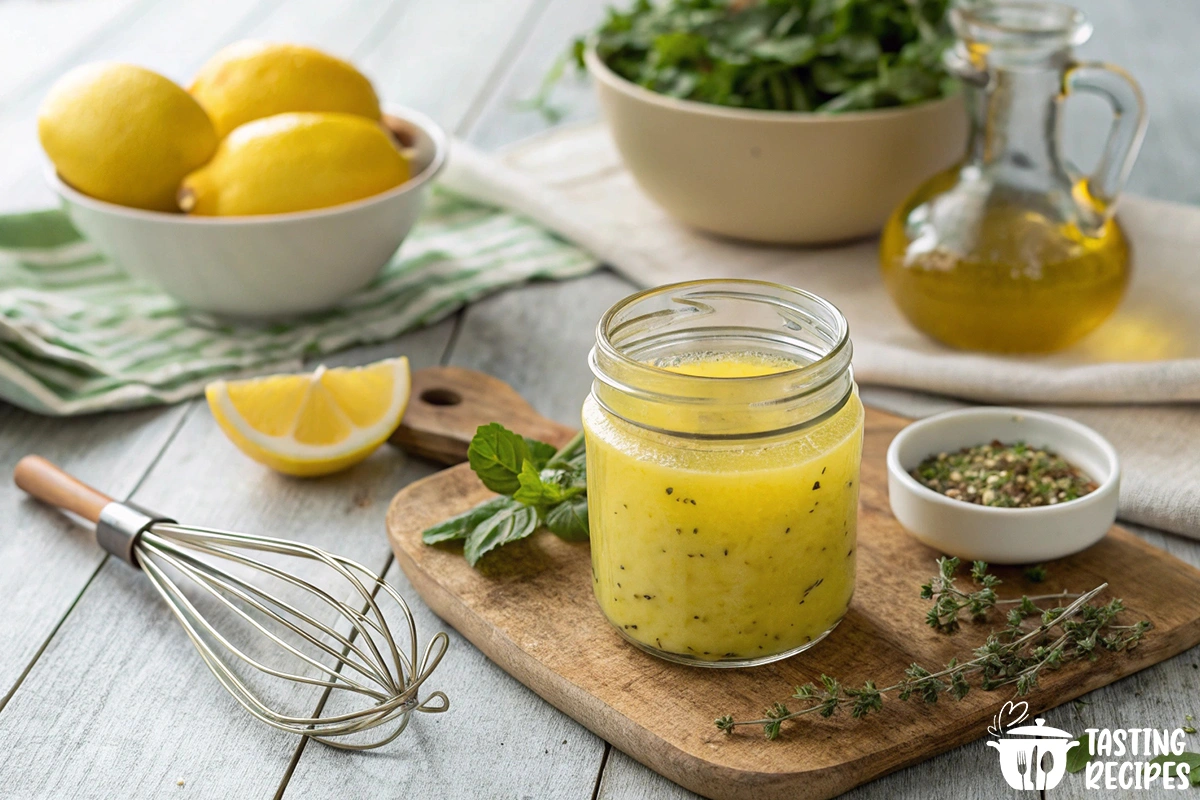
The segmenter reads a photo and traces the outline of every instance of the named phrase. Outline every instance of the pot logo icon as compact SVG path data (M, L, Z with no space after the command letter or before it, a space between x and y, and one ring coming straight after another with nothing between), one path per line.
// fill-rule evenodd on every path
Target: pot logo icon
M1034 725L1008 728L1005 737L985 743L999 752L1002 774L1009 786L1018 790L1039 790L1055 788L1065 775L1068 751L1079 744L1069 732L1046 726L1043 718L1037 718ZM995 736L1002 730L998 715L997 724L989 729Z

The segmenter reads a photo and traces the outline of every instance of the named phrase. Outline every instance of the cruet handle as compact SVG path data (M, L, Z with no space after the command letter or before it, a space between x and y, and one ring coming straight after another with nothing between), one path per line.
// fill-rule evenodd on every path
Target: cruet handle
M1124 69L1102 62L1073 63L1065 72L1063 82L1064 97L1078 91L1098 95L1108 101L1114 112L1114 119L1101 157L1094 172L1086 178L1086 188L1092 200L1110 217L1113 212L1117 197L1122 190L1138 153L1146 130L1147 116L1144 97L1138 84Z

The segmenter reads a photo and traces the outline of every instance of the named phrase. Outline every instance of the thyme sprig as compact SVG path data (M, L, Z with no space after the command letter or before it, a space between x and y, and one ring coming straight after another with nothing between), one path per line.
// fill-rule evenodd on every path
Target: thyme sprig
M901 702L914 698L932 705L947 693L958 701L969 695L974 680L984 692L1012 685L1018 697L1034 691L1044 670L1054 670L1071 661L1096 659L1102 650L1121 651L1135 647L1152 625L1144 620L1131 625L1116 624L1125 607L1117 597L1101 604L1092 601L1107 588L1107 582L1083 594L1061 593L1001 600L994 593L1001 580L988 572L988 564L976 560L969 571L976 590L965 591L956 585L954 577L961 562L956 558L938 559L938 575L921 587L921 596L934 602L925 622L940 632L951 633L959 629L960 616L963 611L973 619L983 621L998 604L1013 605L1005 617L1005 627L991 633L984 644L974 649L969 660L952 659L940 670L932 672L914 662L898 682L881 687L869 679L860 687L849 687L829 676L821 675L819 687L811 683L796 687L791 699L804 700L805 707L794 711L784 702L774 703L761 719L736 720L729 714L715 720L717 728L728 733L744 725L762 726L767 739L778 738L783 723L814 713L829 718L845 708L854 719L882 710L885 695L894 694ZM1038 601L1071 599L1070 604L1047 607L1038 606Z
M990 611L998 605L1016 604L1016 608L1009 612L1009 620L1013 619L1013 613L1019 613L1022 619L1042 612L1035 602L1050 600L1076 599L1080 596L1066 591L1004 600L998 598L994 588L1003 581L988 572L988 563L981 561L973 561L970 572L972 583L981 588L969 592L961 590L955 583L954 577L961 563L958 558L939 558L938 562L939 574L921 586L921 598L934 601L927 615L926 623L942 633L953 633L959 629L959 612L966 609L974 622L986 621Z

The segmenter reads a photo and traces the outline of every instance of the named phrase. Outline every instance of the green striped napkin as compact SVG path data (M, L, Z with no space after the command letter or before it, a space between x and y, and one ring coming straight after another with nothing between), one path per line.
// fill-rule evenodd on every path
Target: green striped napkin
M83 239L60 210L0 217L0 397L21 407L46 414L65 415L175 402L201 394L206 383L217 377L300 370L304 359L361 344L383 341L444 318L466 304L502 288L534 279L563 279L587 273L597 266L595 259L523 217L434 188L424 214L398 253L373 283L331 311L262 324L232 322L187 310L152 287L131 280Z

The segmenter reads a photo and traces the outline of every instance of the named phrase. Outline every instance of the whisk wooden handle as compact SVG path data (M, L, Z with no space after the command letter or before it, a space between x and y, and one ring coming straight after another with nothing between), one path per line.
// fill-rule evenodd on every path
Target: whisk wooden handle
M27 455L19 461L14 470L14 480L17 486L30 495L44 502L74 513L94 523L99 521L102 509L111 502L111 498L76 479L45 458L35 455Z
M414 371L412 378L412 395L402 423L390 441L408 452L448 464L455 464L466 460L468 445L478 427L493 422L499 422L517 433L561 446L575 434L574 429L543 417L508 384L496 378L474 370L456 367L439 366Z

